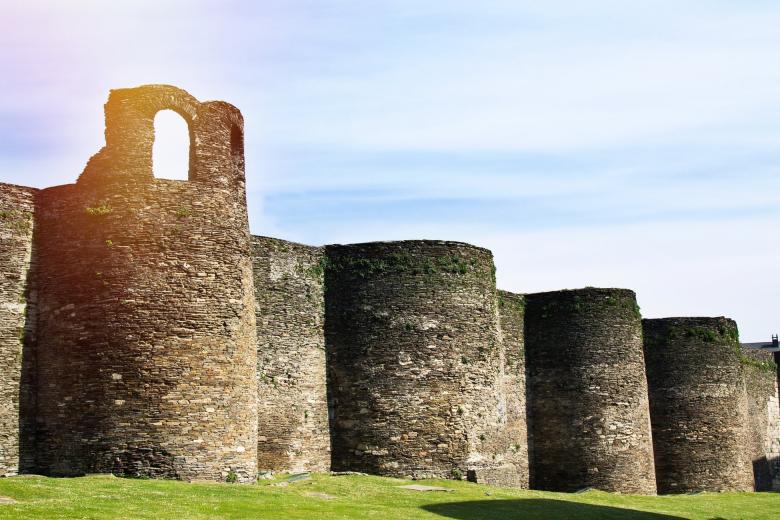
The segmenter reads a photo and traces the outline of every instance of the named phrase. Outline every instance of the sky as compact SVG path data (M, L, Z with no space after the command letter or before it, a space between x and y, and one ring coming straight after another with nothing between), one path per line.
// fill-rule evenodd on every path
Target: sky
M500 288L522 293L590 286L634 288L645 317L726 315L738 321L744 341L762 341L780 330L779 224L780 212L780 3L767 1L657 1L395 0L276 0L262 1L134 0L1 0L0 19L0 182L42 187L74 182L88 160L103 144L103 105L110 89L153 83L177 84L201 100L221 99L240 107L245 119L248 198L252 232L315 245L381 240L430 238L469 242L494 251ZM158 117L155 175L177 177L176 156L187 146L183 122L162 112Z

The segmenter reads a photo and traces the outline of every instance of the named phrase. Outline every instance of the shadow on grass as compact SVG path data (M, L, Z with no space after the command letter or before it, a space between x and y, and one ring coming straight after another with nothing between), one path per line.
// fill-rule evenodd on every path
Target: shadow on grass
M500 520L504 519L523 520L543 519L548 520L564 519L623 520L668 520L681 518L667 515L605 506L546 499L519 499L515 500L490 500L424 505L420 509L448 518L460 520Z

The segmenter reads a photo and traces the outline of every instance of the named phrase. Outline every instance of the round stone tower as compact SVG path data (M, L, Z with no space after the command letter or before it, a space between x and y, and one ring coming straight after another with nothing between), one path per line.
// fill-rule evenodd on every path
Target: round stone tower
M236 108L223 102L199 102L182 90L170 86L156 85L112 91L106 106L106 146L90 160L78 183L44 190L38 200L36 248L39 271L36 448L37 471L55 476L99 472L167 478L254 481L256 474L257 424L256 395L256 339L250 243L245 197L242 116ZM173 109L188 123L191 138L189 181L155 180L152 170L153 121L157 111Z
M334 470L348 470L395 476L459 478L468 474L473 481L522 486L508 438L506 400L503 390L503 356L499 333L493 259L490 251L461 243L437 241L404 241L326 247L328 262L326 273L326 340L328 359Z
M737 326L731 319L720 318L673 318L645 320L643 324L658 484L659 493L680 493L704 491L753 491L752 464L746 449L747 400L743 376Z
M533 489L567 492L589 487L615 492L638 494L656 493L646 379L643 356L641 320L634 293L628 290L587 288L526 295L526 351L529 421L529 448L531 456L531 485Z

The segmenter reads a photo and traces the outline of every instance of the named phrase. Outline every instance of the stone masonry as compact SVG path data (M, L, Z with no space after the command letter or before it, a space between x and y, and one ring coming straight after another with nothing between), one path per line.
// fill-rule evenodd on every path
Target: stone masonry
M634 293L627 289L585 289L526 295L526 341L528 380L529 418L532 441L531 461L533 478L531 488L554 491L573 491L589 487L625 493L652 494L656 492L647 390L642 347L641 320Z
M258 382L258 470L263 471L325 471L330 469L330 436L327 399L324 324L324 272L325 258L324 249L263 237L253 237L257 318Z
M39 191L36 201L36 290L38 297L36 324L36 396L33 468L50 475L74 475L92 472L110 472L140 476L225 480L231 474L238 480L255 480L257 435L255 314L242 153L243 124L238 110L221 102L200 103L181 90L163 85L113 91L106 106L106 145L89 163L77 183ZM188 123L193 136L189 182L154 179L151 161L154 114L164 108L176 109Z
M0 273L0 359L0 476L18 474L20 463L20 432L23 428L20 422L20 388L28 381L22 381L24 350L29 351L31 315L35 308L28 304L34 296L29 293L29 277L33 248L33 232L36 190L17 186L3 185L0 190Z
M753 471L755 491L780 491L780 408L775 367L772 354L745 348L742 352L742 364L748 403L748 444Z
M774 364L768 354L739 351L735 324L724 318L683 318L644 321L645 345L635 293L627 290L591 288L525 295L497 291L491 251L463 243L423 240L314 247L249 234L244 167L243 119L237 108L220 101L200 102L181 89L160 84L112 91L105 106L106 144L89 162L76 183L39 190L0 183L0 476L27 473L67 476L97 472L139 477L254 482L258 472L356 471L389 476L461 478L494 485L562 491L592 487L624 493L780 489L780 408ZM155 114L171 108L187 122L190 136L189 180L158 180L151 169Z
M331 401L334 469L367 472L404 477L449 477L469 474L474 481L521 485L510 440L506 434L507 400L502 391L504 383L502 345L499 338L493 259L489 251L460 243L430 241L328 246L328 267L326 271L326 333Z
M525 351L525 296L504 291L498 291L498 306L500 321L500 329L504 358L504 386L503 393L506 399L507 424L505 434L510 445L511 460L516 471L518 487L529 488L528 432L526 414L526 374Z
M753 449L748 444L746 430L748 414L736 323L726 318L668 318L644 321L645 349L649 387L658 488L660 493L680 493L704 491L753 491L753 475L750 460Z

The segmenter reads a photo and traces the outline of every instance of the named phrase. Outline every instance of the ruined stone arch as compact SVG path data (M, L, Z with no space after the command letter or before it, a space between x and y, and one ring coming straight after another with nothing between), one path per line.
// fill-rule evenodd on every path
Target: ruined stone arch
M189 180L204 184L233 185L238 175L243 175L243 118L233 105L218 101L200 102L183 90L167 85L147 85L142 87L113 90L105 106L106 144L90 161L79 180L89 182L94 180L111 181L116 179L147 182L154 179L152 159L154 140L154 120L159 111L170 110L180 115L188 125L190 141Z

